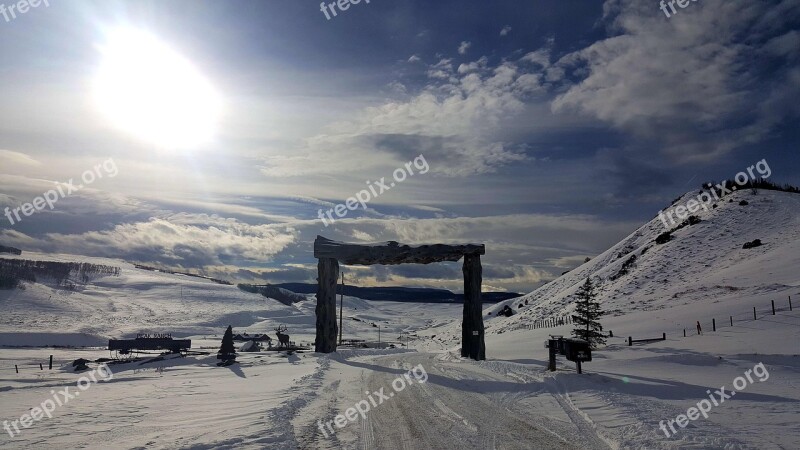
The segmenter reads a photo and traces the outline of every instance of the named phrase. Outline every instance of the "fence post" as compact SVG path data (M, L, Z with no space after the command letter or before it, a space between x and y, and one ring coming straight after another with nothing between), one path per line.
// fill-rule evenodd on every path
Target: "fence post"
M629 336L628 341L629 346L632 346L632 337Z
M613 335L613 331L611 330L609 330L609 337L614 337Z
M19 366L15 365L15 370L18 375L19 372L18 367Z
M40 370L43 370L43 366L41 362L40 365Z
M712 318L712 331L716 332L716 325L715 318Z
M49 360L49 370L52 370L53 356L54 355L50 355Z
M756 311L756 307L753 307L753 314L754 320L757 320Z
M776 315L775 304L774 300L771 300L772 310L772 315Z
M662 340L666 340L666 333L662 333Z
M732 328L733 326L733 319L731 315L730 317L730 324Z
M789 296L789 310L792 311L792 307L791 296Z
M686 330L684 327L683 332L683 336L686 337Z

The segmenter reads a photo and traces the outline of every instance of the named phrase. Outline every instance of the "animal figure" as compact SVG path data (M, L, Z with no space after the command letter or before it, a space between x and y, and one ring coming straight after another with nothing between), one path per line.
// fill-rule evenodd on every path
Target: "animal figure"
M279 342L279 347L283 347L288 348L290 344L289 340L290 336L284 332L287 331L287 327L284 324L275 329Z

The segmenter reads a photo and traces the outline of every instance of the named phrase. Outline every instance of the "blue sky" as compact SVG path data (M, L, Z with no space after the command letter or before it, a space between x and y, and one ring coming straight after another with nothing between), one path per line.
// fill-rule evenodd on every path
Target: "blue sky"
M111 157L119 171L17 223L0 220L0 243L29 250L106 256L191 270L240 281L313 281L317 271L310 247L316 235L352 242L485 242L484 289L530 290L606 249L653 217L674 198L706 181L730 177L765 158L775 182L799 184L797 147L800 88L800 4L795 1L732 2L703 0L666 18L656 1L435 1L374 0L357 4L327 21L318 2L302 0L220 1L51 1L0 25L0 209L17 207ZM133 29L156 40L187 61L217 91L222 105L211 140L183 147L166 146L126 131L97 108L93 90L109 36L119 29ZM345 269L353 283L462 288L459 264ZM429 165L427 173L417 173L328 228L318 219L318 211L335 206L421 154ZM164 107L153 103L150 113L157 115Z

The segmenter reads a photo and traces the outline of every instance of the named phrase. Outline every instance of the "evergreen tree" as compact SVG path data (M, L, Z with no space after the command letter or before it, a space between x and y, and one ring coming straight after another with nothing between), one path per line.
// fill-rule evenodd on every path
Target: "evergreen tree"
M224 334L221 345L220 349L218 352L217 358L225 361L230 360L234 360L236 357L236 353L233 339L232 330L232 326L229 325Z
M605 336L602 332L602 326L599 321L604 312L600 309L600 305L597 300L596 284L592 282L590 278L587 278L585 283L579 288L576 294L577 299L576 304L575 315L573 315L573 322L576 326L572 333L574 337L588 341L592 348L605 344Z

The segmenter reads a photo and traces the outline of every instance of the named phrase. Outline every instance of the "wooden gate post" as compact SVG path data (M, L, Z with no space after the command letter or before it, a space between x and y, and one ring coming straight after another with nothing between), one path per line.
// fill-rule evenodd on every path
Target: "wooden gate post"
M464 280L464 301L462 327L462 348L461 353L462 357L469 357L475 360L485 360L484 323L483 325L481 292L482 278L482 269L479 254L469 254L464 256L463 270Z
M316 333L315 352L328 353L335 352L337 347L337 333L338 329L336 321L336 287L339 275L339 264L337 260L333 258L320 258L318 262L318 278L317 301L315 312L316 314Z

